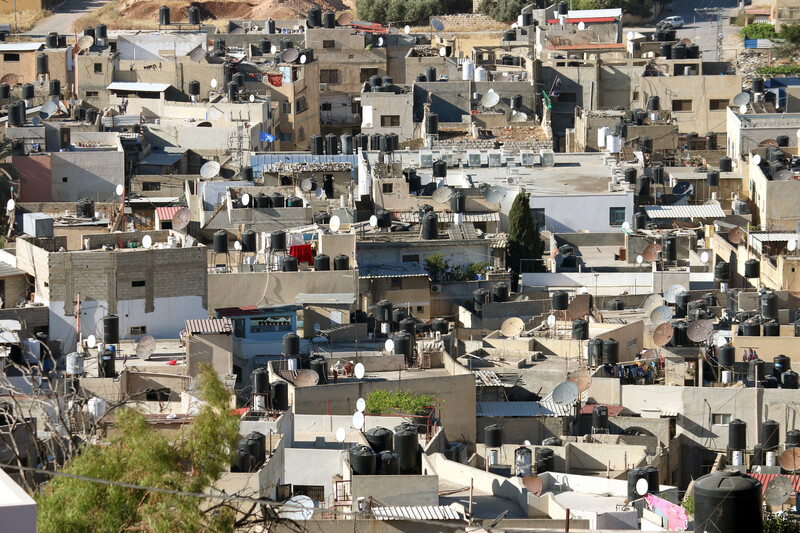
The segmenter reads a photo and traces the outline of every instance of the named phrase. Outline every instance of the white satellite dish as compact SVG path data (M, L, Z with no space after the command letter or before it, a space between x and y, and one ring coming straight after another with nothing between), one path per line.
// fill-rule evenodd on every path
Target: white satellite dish
M277 46L276 45L272 45L270 49L270 53L272 54L276 54L277 50Z
M752 161L753 164L758 165L761 163L762 159L760 155L757 154L753 156Z
M11 212L14 211L15 207L15 202L13 199L9 199L7 203L7 212Z
M390 352L394 351L394 341L391 339L386 339L384 347L385 347L385 351Z
M555 326L556 322L556 317L552 314L548 316L547 321L548 326L551 327Z
M702 263L707 263L709 259L709 255L707 251L703 251L701 254L700 258Z
M358 411L353 414L352 419L352 423L354 428L358 430L363 429L364 425L364 414Z
M339 427L336 431L336 439L338 442L343 443L346 437L346 432L344 428L343 427Z
M116 187L115 191L117 196L122 196L124 192L124 187L122 184L118 184Z
M445 47L441 47L439 50L439 54L441 57L445 57L447 52Z
M798 129L796 133L797 138L800 139L800 129Z
M795 251L797 248L797 240L795 239L790 239L787 244L787 247L788 251Z
M528 440L524 440L523 445L528 446L532 445L530 444L532 443Z
M205 179L211 179L217 176L220 172L221 168L219 163L215 161L208 161L202 165L199 172L201 176Z
M628 40L632 40L634 36L634 33L632 31L628 31L630 32L627 32L627 38Z
M250 203L251 199L250 194L246 193L245 192L242 196L241 200L243 205L247 207Z
M747 110L747 105L742 104L739 108L740 113L745 114L746 114Z
M249 97L249 102L253 103L254 101L255 103L255 95L251 94Z
M377 216L375 215L371 215L369 219L369 225L374 228L375 227L377 226L377 221L378 223Z
M89 335L86 339L86 344L88 348L94 348L96 345L96 337L93 335Z
M281 508L278 514L279 518L293 521L310 520L313 516L315 506L314 502L310 497L303 495L297 495L289 499Z
M626 221L622 223L621 228L626 232L631 230L631 226L629 222Z
M644 259L642 255L638 255L636 259L637 263L638 264L642 264Z
M235 241L233 246L236 251L241 251L242 247L242 246L241 242L237 240L238 241Z
M216 78L212 78L210 82L210 85L212 89L213 89L217 88L218 84Z
M356 408L358 412L362 413L365 411L366 407L366 402L365 402L364 398L358 398L358 399L356 403Z
M582 31L585 30L585 26L586 27L584 22L580 22L578 25L578 30Z
M643 496L647 494L649 485L646 478L640 478L636 483L635 488L636 492L639 496Z
M362 379L365 375L365 368L363 364L358 362L355 366L354 371L355 377L358 379Z
M406 25L403 30L406 35L410 34L410 31L411 29L409 25Z
M145 249L149 249L152 245L152 237L149 235L145 235L142 239L142 245Z
M332 232L338 232L341 226L341 222L340 218L336 215L335 215L330 218L329 226Z

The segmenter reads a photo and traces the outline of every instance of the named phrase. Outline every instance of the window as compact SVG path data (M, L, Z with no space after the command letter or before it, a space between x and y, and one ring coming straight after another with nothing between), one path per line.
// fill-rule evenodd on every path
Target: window
M282 315L280 316L273 316L251 319L250 322L250 332L253 333L280 332L287 332L292 331L292 316L288 315Z
M612 226L620 226L625 222L626 212L625 214L626 208L624 207L611 207L609 210L609 224Z
M731 414L724 414L716 413L712 415L712 425L729 425L731 418Z
M672 100L672 111L675 112L688 111L692 111L692 99L683 99L681 100Z
M297 100L296 107L296 114L300 114L308 109L307 101L305 97L301 97Z
M321 69L320 72L320 82L322 83L339 84L339 70L333 69Z
M361 68L360 73L360 82L363 83L369 80L370 76L378 75L378 68Z
M420 313L424 312L424 307L422 306L417 306L416 309L416 311Z
M535 224L540 228L543 228L545 224L545 208L531 208L531 215Z
M321 106L321 110L324 111L331 111L332 109L332 104L329 102L325 103L322 103Z
M577 101L577 97L576 93L572 92L561 92L558 97L558 103L574 103Z
M402 258L402 262L419 262L419 257L418 253L413 255L403 255Z
M99 74L103 72L103 67L102 63L95 63L93 64L94 72L95 74Z
M335 41L333 40L323 40L323 48L326 49L331 49L335 48Z
M132 326L130 329L130 334L133 335L144 335L147 333L146 328L147 330L146 326Z
M98 98L99 96L99 91L86 91L85 96L86 94L86 98Z
M350 103L351 108L351 112L355 115L357 115L361 113L361 105L360 101L354 100Z
M238 338L245 338L245 326L244 328L245 320L243 319L237 319L233 321L233 335Z
M136 280L131 282L131 287L145 287L146 283L144 280Z
M400 119L399 115L381 115L381 127L400 127Z
M280 137L281 142L292 142L292 137L291 133L282 133Z
M17 53L5 53L4 55L3 53L3 58L4 62L19 62L20 60L20 55Z
M62 183L68 183L68 177L62 177Z
M306 137L305 132L303 127L299 128L297 133L298 137L298 141L304 141Z
M713 111L718 110L725 110L729 104L729 99L711 99L709 102L709 110Z
M386 183L382 184L382 192L385 193L392 193L393 189L393 184L389 183Z
M394 289L401 290L402 288L402 278L400 277L392 277L391 280L391 288Z
M633 92L632 101L634 102L638 102L640 98L640 94L637 88Z
M283 101L281 104L281 111L282 113L287 115L292 113L292 107L291 103L287 100L288 101Z
M143 182L142 187L143 191L160 191L161 189L161 182Z

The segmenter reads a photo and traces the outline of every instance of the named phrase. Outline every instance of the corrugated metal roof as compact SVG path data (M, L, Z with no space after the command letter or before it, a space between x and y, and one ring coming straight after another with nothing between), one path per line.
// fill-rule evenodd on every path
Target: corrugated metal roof
M183 154L165 153L151 153L143 159L139 161L139 165L166 166L172 166L183 158Z
M181 206L168 206L166 207L157 207L155 211L156 217L161 221L166 221L171 220L174 216L176 212L182 208Z
M779 476L779 474L772 474L750 473L749 476L754 478L762 483L762 494L765 494L769 482L775 478ZM800 492L800 475L783 475L783 477L789 477L792 483L792 489L793 493Z
M0 278L8 277L18 275L24 275L25 273L24 271L10 265L4 262L0 262Z
M750 233L749 238L749 245L760 253L763 253L763 243L772 242L788 241L797 239L797 233L776 232L774 233Z
M480 213L464 213L464 222L500 222L500 216L498 212L484 212ZM400 221L406 223L419 223L419 211L413 211L411 212L400 212ZM454 217L452 212L437 212L438 222L449 223L453 222Z
M355 302L355 295L350 293L298 293L296 297L296 303L301 304L351 304Z
M702 205L680 205L658 206L645 206L645 211L648 217L652 219L679 218L720 218L725 216L724 212L719 204L708 205L704 204Z
M377 278L400 277L428 276L427 272L421 264L416 262L407 262L403 263L390 263L378 265L358 265L359 276L363 278Z
M400 506L396 507L372 507L373 516L378 520L402 520L406 519L421 520L464 520L464 517L451 507L447 506Z
M624 406L618 405L596 404L586 404L580 409L580 414L592 414L595 407L599 405L605 406L608 410L608 416L617 416L624 408Z
M232 325L231 320L227 318L218 319L194 319L186 320L186 329L188 333L193 334L231 333L232 329Z
M115 90L137 92L163 92L172 85L165 83L130 82L113 82L107 86L107 90Z
M0 43L0 52L23 52L36 51L44 47L44 43L40 42L20 42L16 43Z
M571 407L552 403L546 404L542 402L476 402L476 415L479 417L554 417L567 416L571 414Z

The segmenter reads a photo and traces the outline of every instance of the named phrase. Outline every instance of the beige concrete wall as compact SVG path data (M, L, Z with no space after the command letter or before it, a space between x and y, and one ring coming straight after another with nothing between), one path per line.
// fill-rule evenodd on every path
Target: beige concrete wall
M229 374L233 372L233 338L231 334L204 334L202 335L191 335L187 338L186 349L186 355L188 374L192 376L199 374L201 365L209 363L217 374Z
M439 506L439 477L429 472L428 475L405 475L397 478L396 482L387 482L386 476L377 475L373 476L366 476L356 475L352 477L351 486L351 491L353 503L352 511L358 511L358 497L376 500L385 506Z

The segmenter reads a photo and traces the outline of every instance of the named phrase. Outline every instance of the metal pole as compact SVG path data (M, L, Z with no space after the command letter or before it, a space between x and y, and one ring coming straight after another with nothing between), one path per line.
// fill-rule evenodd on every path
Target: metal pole
M470 482L469 497L469 507L468 511L470 515L472 515L473 501L473 494L474 478L471 478Z

